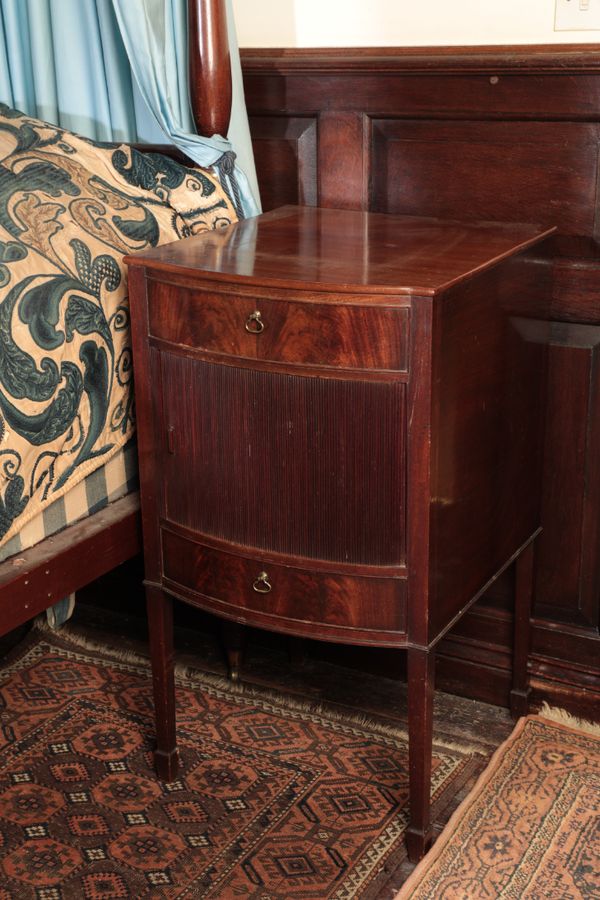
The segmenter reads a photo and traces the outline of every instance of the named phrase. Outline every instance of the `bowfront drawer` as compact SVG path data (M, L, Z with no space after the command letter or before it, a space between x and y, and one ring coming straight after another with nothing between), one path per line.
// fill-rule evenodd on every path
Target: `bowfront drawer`
M251 298L191 289L150 281L148 286L150 331L151 336L173 343L208 352L243 358L301 365L367 370L406 371L408 357L409 307L350 305Z
M162 536L164 578L166 587L216 613L230 616L254 625L293 633L334 638L343 634L345 640L357 643L368 642L368 634L390 635L389 644L395 643L391 636L404 635L406 628L406 608L405 583L404 579L360 577L276 565L210 548L163 529Z

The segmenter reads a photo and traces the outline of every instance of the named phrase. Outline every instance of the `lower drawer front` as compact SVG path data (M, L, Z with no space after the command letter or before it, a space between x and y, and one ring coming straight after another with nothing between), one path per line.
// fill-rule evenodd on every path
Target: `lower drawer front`
M361 641L360 635L351 633L363 631L404 634L406 629L406 582L402 579L349 576L332 573L311 571L267 563L206 547L166 530L162 533L164 578L167 588L180 586L187 597L190 592L200 595L207 601L200 604L205 608L242 619L256 625L306 634L314 628L314 637L335 637L335 630L348 631L347 640ZM324 632L319 635L319 625Z

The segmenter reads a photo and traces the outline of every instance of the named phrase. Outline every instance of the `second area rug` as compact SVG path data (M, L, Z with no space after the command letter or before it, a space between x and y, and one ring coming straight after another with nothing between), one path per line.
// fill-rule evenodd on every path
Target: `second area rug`
M474 789L453 815L441 836L398 894L397 900L537 900L589 900L600 897L600 727L573 722L565 712L548 710L546 714L554 718L532 716L520 720L511 736L497 751Z

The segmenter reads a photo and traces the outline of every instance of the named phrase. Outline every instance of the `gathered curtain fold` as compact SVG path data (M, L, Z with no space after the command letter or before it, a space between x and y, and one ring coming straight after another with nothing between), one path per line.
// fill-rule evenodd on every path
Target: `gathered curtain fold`
M0 0L0 100L28 114L100 141L141 141L173 143L199 165L214 166L232 149L236 154L235 180L240 192L225 184L239 198L241 215L250 216L259 212L257 185L244 100L231 0L227 0L234 98L229 136L204 137L196 134L190 101L187 48L187 0ZM222 166L223 176L228 180L227 169Z
M169 139L199 165L214 165L223 154L233 149L238 155L243 155L247 163L250 138L244 102L238 51L233 24L232 0L227 0L228 28L232 64L233 92L232 118L229 134L233 141L219 135L209 138L196 135L191 108L187 69L187 3L178 0L112 0L133 74L143 98ZM236 172L245 216L255 215L258 211L252 188L242 169L238 165Z
M48 121L96 140L136 140L138 131L131 73L111 0L0 0L0 100L34 117Z

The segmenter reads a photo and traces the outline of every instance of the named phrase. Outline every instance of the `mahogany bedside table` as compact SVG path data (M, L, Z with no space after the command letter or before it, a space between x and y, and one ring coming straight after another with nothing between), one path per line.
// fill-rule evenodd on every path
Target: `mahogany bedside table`
M470 224L325 209L289 207L129 258L146 576L157 729L156 763L161 778L174 779L177 769L172 648L172 596L235 622L317 639L408 650L410 821L407 838L411 860L422 856L431 840L430 795L435 645L502 570L516 560L516 617L512 710L520 714L527 711L527 666L533 542L539 530L541 431L549 267L539 243L553 231L526 225Z

